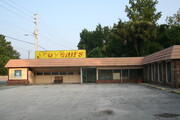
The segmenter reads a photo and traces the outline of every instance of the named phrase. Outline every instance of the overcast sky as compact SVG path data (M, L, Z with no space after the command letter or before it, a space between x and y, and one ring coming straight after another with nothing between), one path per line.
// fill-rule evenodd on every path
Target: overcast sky
M99 23L103 26L113 26L113 24L118 22L119 18L125 21L129 20L126 16L125 9L125 5L128 5L128 0L50 0L0 0L0 12L1 10L0 19L0 34L1 34L31 43L35 43L35 39L33 33L35 28L34 19L34 14L37 13L39 14L39 45L44 48L48 50L77 50L77 45L80 39L79 33L85 28L89 30L94 30ZM161 24L165 23L166 16L171 16L177 12L180 7L180 0L160 0L156 7L158 12L160 11L162 12L162 16L158 23ZM21 59L28 59L28 51L30 51L30 59L34 59L34 53L35 47L34 45L21 42L11 39L7 38L6 37L7 41L11 41L12 45L21 55ZM43 51L43 48L39 48L40 51ZM30 34L26 37L25 34Z

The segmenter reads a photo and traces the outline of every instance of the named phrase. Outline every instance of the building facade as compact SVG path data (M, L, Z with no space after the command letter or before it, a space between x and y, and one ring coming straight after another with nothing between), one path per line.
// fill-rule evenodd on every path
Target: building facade
M8 69L8 85L21 84L50 84L54 83L58 84L63 83L127 83L131 82L132 83L137 83L139 79L145 82L150 82L160 84L169 85L173 87L180 87L180 75L179 71L180 67L180 45L176 45L144 57L131 57L109 58L76 58L54 59L14 59L10 60L6 65Z
M176 88L180 87L180 46L178 45L174 45L176 46L173 46L155 53L150 55L146 56L143 61L144 68L145 80L148 82L154 83L171 86Z

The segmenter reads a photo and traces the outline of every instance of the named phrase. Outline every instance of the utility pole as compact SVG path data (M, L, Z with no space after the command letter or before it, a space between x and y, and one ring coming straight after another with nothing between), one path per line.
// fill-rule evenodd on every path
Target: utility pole
M28 50L28 59L30 59L30 50Z
M35 23L36 27L34 33L36 41L35 44L35 51L38 51L38 30L39 32L38 25L38 14L36 12L35 17Z

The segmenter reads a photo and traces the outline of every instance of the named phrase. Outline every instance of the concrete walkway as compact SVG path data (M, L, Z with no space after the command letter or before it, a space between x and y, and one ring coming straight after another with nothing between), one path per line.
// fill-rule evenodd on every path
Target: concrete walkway
M180 94L180 88L172 88L167 86L163 86L155 84L149 83L139 83L142 85L147 86L153 88L154 88L165 91L172 93Z

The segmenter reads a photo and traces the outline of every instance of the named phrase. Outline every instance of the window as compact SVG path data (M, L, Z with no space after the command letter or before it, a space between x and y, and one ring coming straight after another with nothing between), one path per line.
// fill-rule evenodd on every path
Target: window
M113 80L113 70L99 70L98 75L99 78L97 79L102 80Z
M128 75L129 77L128 73L128 69L122 69L122 79L128 79Z
M171 62L166 62L166 80L167 82L171 82Z
M115 68L114 73L121 73L121 69L116 69Z
M14 73L14 77L17 78L22 78L22 71L20 70L15 70Z
M153 77L154 77L153 79L155 82L156 78L157 68L156 64L152 64L154 65L154 70Z
M120 80L121 78L121 69L115 69L113 73L113 80Z
M49 73L44 73L44 75L51 75L51 73L47 72Z
M129 69L129 78L132 79L138 79L138 69Z
M66 75L66 72L61 72L60 75Z
M149 82L150 78L150 65L147 65L147 74L146 72L147 76L147 79Z
M68 72L68 75L74 75L74 72Z
M162 63L158 63L158 81L162 81Z
M154 75L155 71L155 65L153 64L151 64L151 80L154 81L155 79L155 73Z
M120 79L126 80L131 79L135 80L139 78L143 78L143 73L142 69L113 69L115 70L111 69L109 70L98 70L98 80L122 80Z
M56 72L52 72L52 75L58 75L60 73Z
M37 72L36 75L43 75L43 73Z

